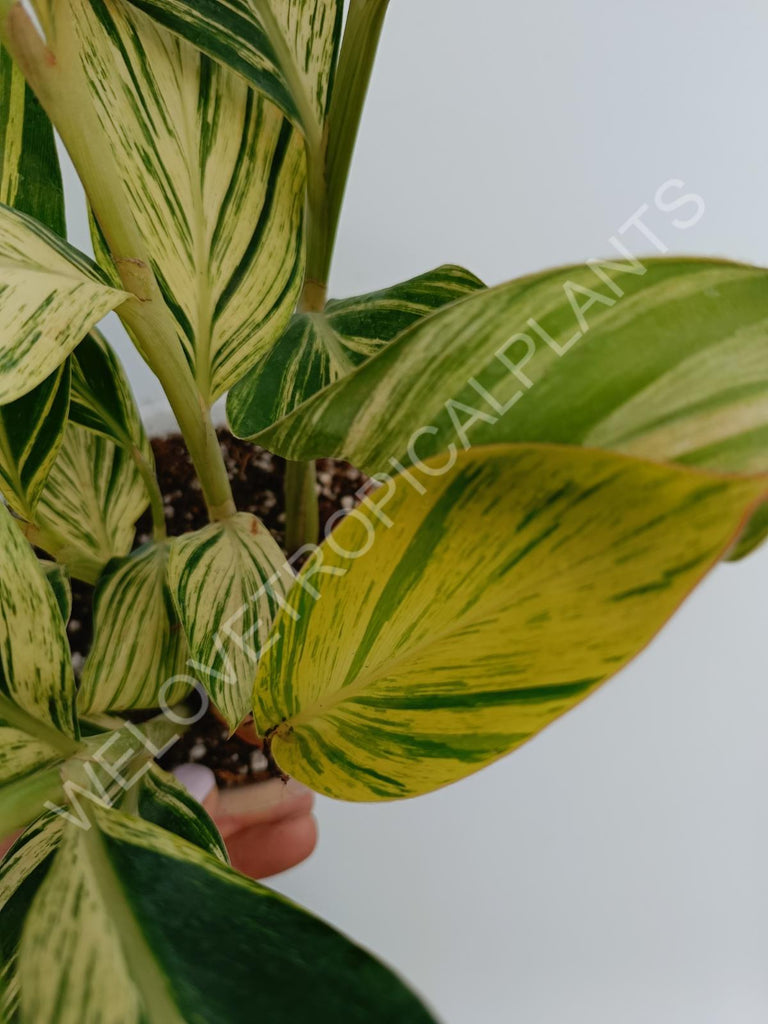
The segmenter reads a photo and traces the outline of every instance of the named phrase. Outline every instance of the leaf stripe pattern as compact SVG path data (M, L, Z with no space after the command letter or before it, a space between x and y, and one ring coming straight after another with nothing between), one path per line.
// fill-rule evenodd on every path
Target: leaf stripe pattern
M0 864L0 990L0 1019L18 1021L19 989L17 971L18 953L23 925L33 900L49 870L60 842L63 829L63 819L48 813L30 827L11 849Z
M152 267L165 300L177 323L179 339L194 373L203 400L209 404L236 382L282 333L295 307L304 274L303 226L306 165L301 137L270 102L252 91L235 75L121 0L66 0L67 13L55 21L54 45L79 52L89 91L121 173L123 189L149 252Z
M256 727L268 738L279 767L321 793L348 800L376 800L415 796L462 778L519 746L592 692L641 651L730 544L749 510L768 493L768 477L724 477L588 449L551 446L499 445L463 452L447 470L445 456L431 461L419 479L426 493L414 491L413 474L395 479L344 520L304 568L274 626L254 694Z
M111 287L102 272L84 256L39 223L19 212L0 204L0 404L5 404L25 394L48 377L65 359L85 334L105 315L129 298L127 294Z
M62 740L77 736L74 714L75 685L64 625L56 598L35 555L7 510L0 506L0 547L4 569L0 577L0 716L7 724L18 727L39 739L55 742L58 733Z
M18 210L41 222L61 237L65 237L66 231L63 184L51 124L36 98L5 48L0 46L0 166L0 203Z
M36 518L39 534L35 539L60 561L65 563L73 576L94 583L109 559L127 555L133 543L136 522L149 503L145 487L131 455L107 439L70 421L66 429L63 443L39 502Z
M280 603L294 577L281 550L264 525L255 517L244 512L172 541L168 569L169 583L176 608L188 641L196 676L205 687L233 731L249 712L253 680L261 651Z
M327 109L340 38L343 3L339 0L193 0L133 0L136 6L149 13L218 61L239 73L259 91L270 97L313 141L319 138Z
M240 436L254 435L286 416L314 395L354 370L414 323L435 311L484 287L474 275L457 266L444 266L398 285L356 298L328 302L324 313L295 314L285 333L272 349L229 393L227 411L233 430Z
M212 820L205 809L175 777L153 764L142 778L139 796L139 816L144 820L175 834L228 864L229 860L225 844Z
M343 457L369 472L391 469L391 458L402 459L415 438L418 458L427 459L451 447L522 441L598 445L653 459L672 460L728 472L762 472L768 468L768 272L755 267L700 259L646 260L638 274L631 264L606 264L601 273L622 293L621 297L589 267L568 267L522 279L474 295L417 323L369 361L254 439L285 458Z
M40 221L61 237L66 233L63 187L52 127L40 105L7 51L0 46L0 202ZM0 488L12 508L24 518L30 519L61 441L69 399L69 370L65 362L26 395L0 407Z
M23 397L0 407L0 489L11 507L25 520L33 520L36 507L61 444L68 414L70 397L70 364L68 359L48 378Z
M58 852L36 896L23 931L18 968L22 1019L36 1021L60 1020L60 1007L71 1008L85 1021L98 1020L110 1024L183 1024L187 1021L248 1021L254 1012L245 996L254 982L254 962L270 965L258 975L259 1016L267 1020L306 1024L341 1019L350 1024L429 1024L432 1018L408 989L375 959L328 926L189 843L143 820L92 806L94 827L86 831L68 826ZM240 939L235 948L225 939L237 919Z
M168 544L149 544L128 556L107 566L94 595L94 641L84 667L78 698L78 709L85 715L106 711L158 707L163 699L169 707L185 696L189 689L185 674L185 665L188 655L182 631L174 612L166 576L168 559Z
M77 346L72 359L72 387L70 417L72 421L129 449L135 447L151 461L152 451L145 434L136 402L122 364L101 333L95 329Z

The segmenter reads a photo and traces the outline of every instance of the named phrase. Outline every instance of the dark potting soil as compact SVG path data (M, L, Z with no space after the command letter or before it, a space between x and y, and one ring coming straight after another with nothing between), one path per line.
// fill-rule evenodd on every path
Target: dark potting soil
M284 544L284 460L250 444L236 439L228 431L219 431L218 435L238 509L258 516L283 548ZM162 761L163 767L170 769L188 761L204 764L213 770L220 786L238 785L264 778L268 773L266 759L258 747L235 735L229 739L227 727L210 710L172 748ZM152 440L159 481L164 500L168 533L173 536L201 528L207 524L205 504L191 460L181 436L175 435ZM356 495L367 479L347 463L327 459L317 461L317 473L321 537L330 517L340 509L350 509L359 502ZM72 580L73 604L68 630L76 673L80 672L91 643L93 626L92 613L93 587ZM151 522L148 511L137 524L136 547L150 539Z

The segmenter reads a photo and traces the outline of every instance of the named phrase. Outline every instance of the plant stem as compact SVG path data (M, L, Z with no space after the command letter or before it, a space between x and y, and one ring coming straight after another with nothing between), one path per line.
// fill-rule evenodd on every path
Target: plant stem
M304 544L316 544L319 536L319 515L316 485L316 462L293 461L287 460L286 465L284 490L286 511L286 547L290 555L295 552ZM299 302L299 311L304 313L323 312L326 300L326 287L309 277L305 280L303 292Z
M389 0L351 0L346 22L344 35L329 113L326 134L326 216L323 225L325 248L325 275L319 278L326 281L332 255L348 176L371 75Z
M155 472L144 454L135 445L130 448L130 454L145 485L149 496L153 526L153 537L156 543L160 543L166 539L167 533L163 498Z
M21 4L0 0L0 38L22 71L60 135L72 159L108 245L122 284L131 297L117 310L136 347L160 381L179 424L197 472L212 520L227 518L235 512L230 484L208 408L202 399L179 337L178 329L159 288L143 240L125 199L112 151L93 106L81 69L77 41L65 19L59 19L54 51L46 45Z
M286 534L285 544L289 555L294 553L305 544L316 544L319 536L319 514L316 484L316 465L314 461L304 462L287 461L285 472Z

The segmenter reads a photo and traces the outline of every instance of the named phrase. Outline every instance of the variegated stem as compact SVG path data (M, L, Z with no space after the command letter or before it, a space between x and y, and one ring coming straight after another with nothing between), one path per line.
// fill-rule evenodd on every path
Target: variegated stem
M77 170L103 232L125 289L135 296L117 310L139 351L162 384L183 434L200 480L211 519L224 519L236 512L230 484L208 408L202 400L177 335L176 325L164 301L131 212L123 202L117 171L111 167L110 147L99 142L103 132L79 69L78 54L66 52L67 36L54 55L19 2L0 1L0 38L11 54L61 136Z
M347 18L328 118L326 152L327 210L326 242L329 263L332 255L346 185L363 109L389 0L351 0Z
M130 450L131 456L143 480L149 496L153 527L153 539L159 543L166 539L167 533L163 498L155 471L138 447L134 445Z
M304 544L316 544L319 536L319 512L316 485L316 461L290 461L286 462L284 489L286 514L286 524L285 547L291 555ZM328 291L324 284L320 284L315 280L307 278L299 304L299 311L303 313L323 312Z

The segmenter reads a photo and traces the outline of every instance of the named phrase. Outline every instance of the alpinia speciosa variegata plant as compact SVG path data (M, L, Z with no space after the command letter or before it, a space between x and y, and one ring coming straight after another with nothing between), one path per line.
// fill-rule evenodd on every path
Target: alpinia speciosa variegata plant
M175 738L196 679L233 730L250 713L278 768L331 797L365 801L416 796L461 778L518 747L597 688L642 650L706 573L723 558L744 556L768 530L768 271L704 258L613 261L550 271L489 289L468 270L448 265L372 294L327 302L326 287L346 178L387 0L352 0L344 22L341 0L35 0L36 23L20 3L0 0L0 489L0 836L27 827L0 867L1 1019L26 1022L224 1022L245 1020L418 1022L432 1019L414 995L377 961L313 917L230 869L221 839L202 808L154 760ZM235 506L209 409L225 392L233 431L287 459L288 553L317 540L314 458L348 458L381 485L315 549L297 577L269 531ZM150 447L123 369L96 325L114 310L167 394L196 467L211 519L209 527L169 541ZM69 152L90 204L95 262L68 244L53 126ZM66 636L70 576L96 585L94 644L76 684ZM133 551L136 520L150 505L153 540ZM154 708L167 711L138 727L121 714Z

